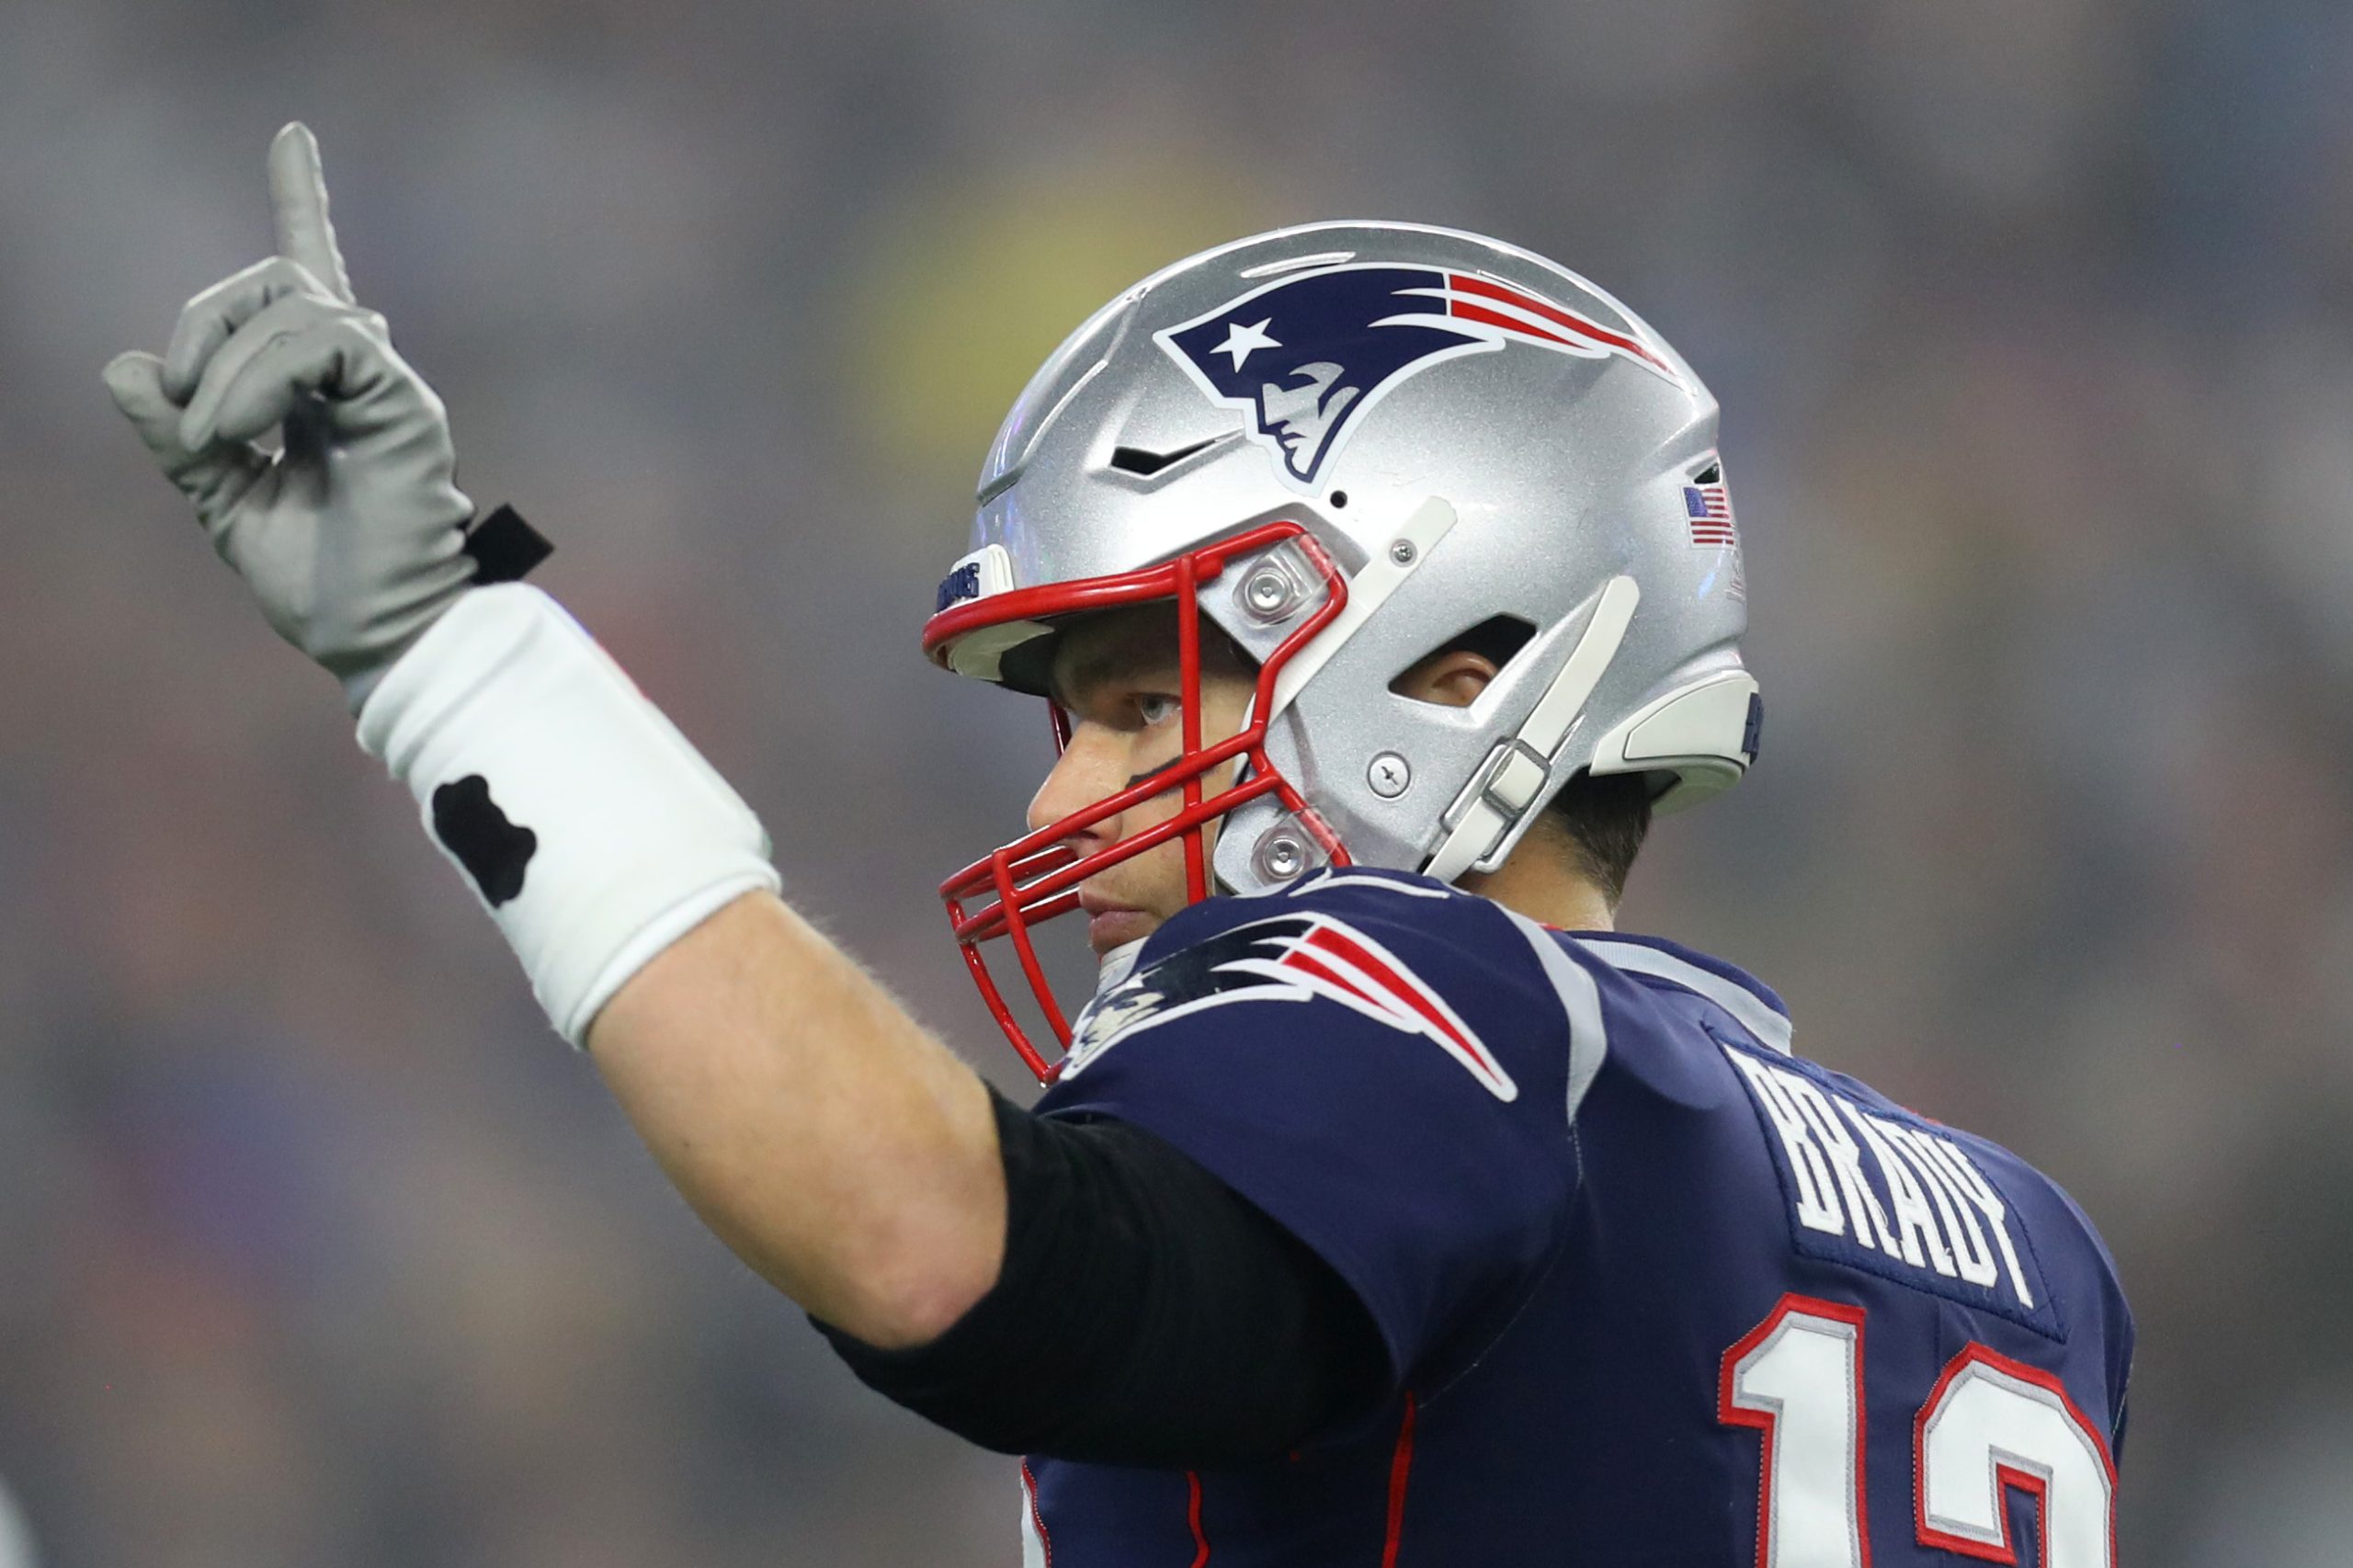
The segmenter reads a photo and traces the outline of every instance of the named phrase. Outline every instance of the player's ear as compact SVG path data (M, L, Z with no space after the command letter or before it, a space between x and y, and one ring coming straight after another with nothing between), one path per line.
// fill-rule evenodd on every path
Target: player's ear
M1497 672L1497 665L1483 655L1467 649L1454 648L1430 654L1408 668L1392 682L1389 689L1403 697L1446 706L1467 707L1485 689Z

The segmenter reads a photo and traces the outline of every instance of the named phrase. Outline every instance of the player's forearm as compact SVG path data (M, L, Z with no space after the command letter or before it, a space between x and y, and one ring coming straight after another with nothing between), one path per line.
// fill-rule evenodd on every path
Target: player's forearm
M509 941L556 1030L578 1045L597 1020L599 1060L627 1110L688 1199L743 1256L806 1305L879 1344L913 1344L949 1321L992 1283L1004 1230L1005 1196L985 1090L841 953L775 900L767 838L753 811L560 605L479 551L490 523L462 534L473 506L454 485L455 454L443 403L392 347L384 318L358 305L333 233L314 138L291 123L271 142L270 180L279 251L198 295L182 312L166 354L124 353L105 369L108 392L275 629L340 680L365 747L413 792L425 824Z
M947 1327L995 1280L1005 1233L1006 1190L985 1086L838 948L773 896L758 892L739 898L648 962L599 1012L586 1043L614 1095L665 1172L709 1226L755 1270L818 1316L879 1346L919 1345Z
M596 1054L631 1119L692 1205L750 1265L805 1305L884 1344L919 1343L986 1290L1003 1233L1003 1199L984 1090L846 956L777 901L767 837L753 811L567 613L540 590L511 583L468 591L383 676L360 710L360 738L411 790L436 840L472 881L560 1032Z

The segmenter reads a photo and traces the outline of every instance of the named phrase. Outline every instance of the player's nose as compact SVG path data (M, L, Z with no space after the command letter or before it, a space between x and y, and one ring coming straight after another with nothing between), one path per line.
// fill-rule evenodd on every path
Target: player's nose
M1122 735L1104 726L1081 722L1074 726L1069 742L1029 805L1026 821L1032 831L1041 830L1117 792L1126 783L1127 750ZM1117 813L1074 833L1073 838L1116 842L1120 820Z

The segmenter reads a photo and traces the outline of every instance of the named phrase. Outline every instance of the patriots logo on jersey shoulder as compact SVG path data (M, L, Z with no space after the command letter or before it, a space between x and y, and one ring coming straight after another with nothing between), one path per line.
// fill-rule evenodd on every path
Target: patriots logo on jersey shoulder
M1304 1002L1322 997L1401 1033L1427 1038L1441 1048L1498 1099L1511 1102L1518 1094L1516 1084L1468 1024L1419 976L1365 932L1325 914L1289 914L1242 925L1166 955L1096 996L1079 1014L1059 1078L1067 1082L1115 1043L1148 1028L1208 1008L1245 1001Z
M1251 415L1251 437L1275 458L1279 473L1295 488L1311 491L1368 409L1410 377L1452 358L1525 345L1583 358L1625 357L1681 387L1683 380L1667 360L1631 333L1615 329L1527 290L1486 276L1428 267L1347 262L1291 273L1251 290L1202 316L1155 334L1155 339L1212 401Z

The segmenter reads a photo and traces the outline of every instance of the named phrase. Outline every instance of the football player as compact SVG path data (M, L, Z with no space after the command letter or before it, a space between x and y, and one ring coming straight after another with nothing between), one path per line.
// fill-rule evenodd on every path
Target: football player
M972 549L947 573L922 642L947 669L1042 697L1063 744L1021 835L945 882L951 933L1013 1044L1048 1088L1033 1112L998 1096L783 900L754 814L551 598L518 580L539 549L511 512L473 523L441 405L354 298L332 237L313 138L290 125L270 152L278 253L194 298L164 354L119 357L107 385L275 628L335 676L359 727L511 942L556 1028L587 1051L673 1181L733 1250L801 1305L867 1382L979 1443L1023 1455L1021 1519L1029 1563L1467 1567L1541 1562L1824 1568L2018 1559L2027 1536L2042 1568L2109 1568L2131 1326L2110 1260L2075 1205L2018 1157L1796 1054L1783 1004L1758 980L1671 941L1615 934L1611 914L1650 819L1722 791L1756 759L1761 708L1738 652L1745 595L1712 397L1657 333L1574 273L1492 239L1392 222L1313 224L1235 242L1154 274L1082 324L1023 392L984 462ZM1094 997L1073 1011L1046 983L1037 927L1075 913L1100 963ZM1009 962L1044 1024L1025 1028L1001 982Z

